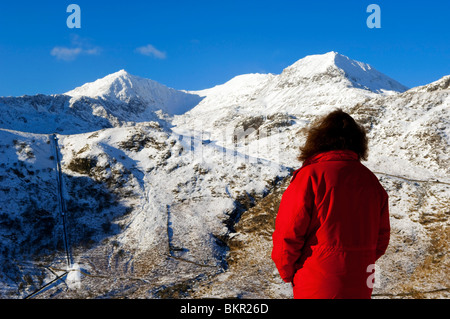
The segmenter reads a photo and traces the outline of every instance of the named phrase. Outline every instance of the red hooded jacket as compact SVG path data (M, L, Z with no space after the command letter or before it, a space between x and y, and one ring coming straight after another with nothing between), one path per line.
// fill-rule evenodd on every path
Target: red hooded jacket
M376 260L385 253L389 242L390 234L388 195L374 174L360 162L357 154L352 151L329 151L314 156L307 160L299 170L295 171L288 187L282 197L277 216L273 236L272 258L283 280L293 284L294 298L370 298L372 293L373 266Z

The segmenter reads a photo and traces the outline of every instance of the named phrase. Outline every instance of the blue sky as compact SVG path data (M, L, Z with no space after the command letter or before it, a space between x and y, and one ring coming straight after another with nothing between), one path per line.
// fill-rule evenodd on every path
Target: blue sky
M358 61L365 62L409 87L430 83L450 73L450 40L448 22L450 11L450 0L411 1L393 0L332 0L220 1L141 1L92 0L22 1L2 0L0 4L0 96L11 96L62 93L122 69L132 74L152 79L173 88L191 90L208 88L225 82L237 75L247 73L279 73L288 66L307 55L336 51ZM366 26L367 6L373 2L381 7L381 29L371 29ZM67 6L73 3L81 7L81 29L67 28Z

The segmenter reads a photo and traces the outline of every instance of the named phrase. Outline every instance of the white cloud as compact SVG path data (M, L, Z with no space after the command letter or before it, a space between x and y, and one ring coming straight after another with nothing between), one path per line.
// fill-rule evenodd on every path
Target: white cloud
M57 59L61 60L70 61L76 59L77 56L81 53L82 49L80 48L74 48L58 47L54 47L51 51L51 55L56 57Z
M143 55L150 56L151 56L158 59L165 59L166 57L166 53L159 50L152 45L150 44L148 44L148 45L140 47L137 48L136 51L137 52Z
M75 60L78 56L83 55L98 55L101 51L99 47L93 47L88 44L86 40L84 40L77 36L73 36L71 42L73 47L67 47L57 46L52 49L50 53L51 55L56 57L58 60L71 61Z

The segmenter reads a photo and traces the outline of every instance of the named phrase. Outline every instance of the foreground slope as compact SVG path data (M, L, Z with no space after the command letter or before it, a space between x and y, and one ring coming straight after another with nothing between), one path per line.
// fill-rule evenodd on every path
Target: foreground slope
M0 130L4 143L1 148L8 159L2 166L0 185L2 193L3 212L0 235L11 240L2 241L2 295L6 297L25 297L76 264L83 274L82 289L66 291L48 290L38 296L57 298L98 296L107 292L108 297L127 296L144 283L145 289L139 292L147 297L158 296L169 286L199 277L214 275L226 269L227 238L233 230L235 219L249 205L269 192L280 176L286 176L289 172L288 168L265 161L251 161L243 154L228 153L223 148L171 134L161 128L156 121L129 127L111 128L89 133L57 136L63 176L62 195L58 190L55 150L51 136ZM67 219L64 232L58 201L60 194L65 202ZM67 253L62 240L67 235L70 248ZM66 253L70 256L70 265L66 263Z

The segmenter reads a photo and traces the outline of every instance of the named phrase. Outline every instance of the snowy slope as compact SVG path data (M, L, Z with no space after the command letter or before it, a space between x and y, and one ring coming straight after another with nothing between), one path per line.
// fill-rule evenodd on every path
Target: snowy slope
M0 294L2 298L17 297L17 287L27 285L26 278L46 278L46 270L35 266L35 256L41 255L56 259L60 256L58 252L62 244L61 227L56 192L56 180L54 176L55 166L53 148L47 135L41 135L10 131L0 129L0 136L0 239Z
M234 220L245 207L269 192L277 179L290 173L288 169L275 163L250 159L246 155L228 151L212 143L204 145L201 140L183 137L166 131L156 122L147 122L128 127L111 128L83 134L58 135L63 177L63 196L66 202L68 221L67 230L72 262L94 276L84 283L94 289L105 285L102 277L143 277L154 282L154 288L188 278L219 273L226 267L226 241L231 232ZM38 288L40 280L51 281L54 272L59 274L67 268L62 249L62 227L57 202L58 192L55 156L50 136L1 130L3 143L1 147L6 159L1 170L0 191L3 208L7 213L1 219L0 235L13 240L3 241L2 251L7 260L30 260L32 253L34 261L29 270L23 270L22 262L14 264L14 272L29 276L31 285L24 280L16 281L7 278L13 273L11 263L2 263L3 281L0 291L4 297L24 297ZM43 222L56 223L58 227L46 229L38 225ZM10 228L11 223L22 219L19 228ZM15 240L23 245L12 249ZM41 217L45 219L33 225ZM25 289L16 289L19 284ZM9 195L15 199L9 202Z
M396 96L380 97L356 105L351 111L358 120L365 122L369 132L370 144L370 156L368 164L371 168L381 171L414 179L436 179L443 181L450 182L450 98L449 75L439 80L425 86L417 87Z

